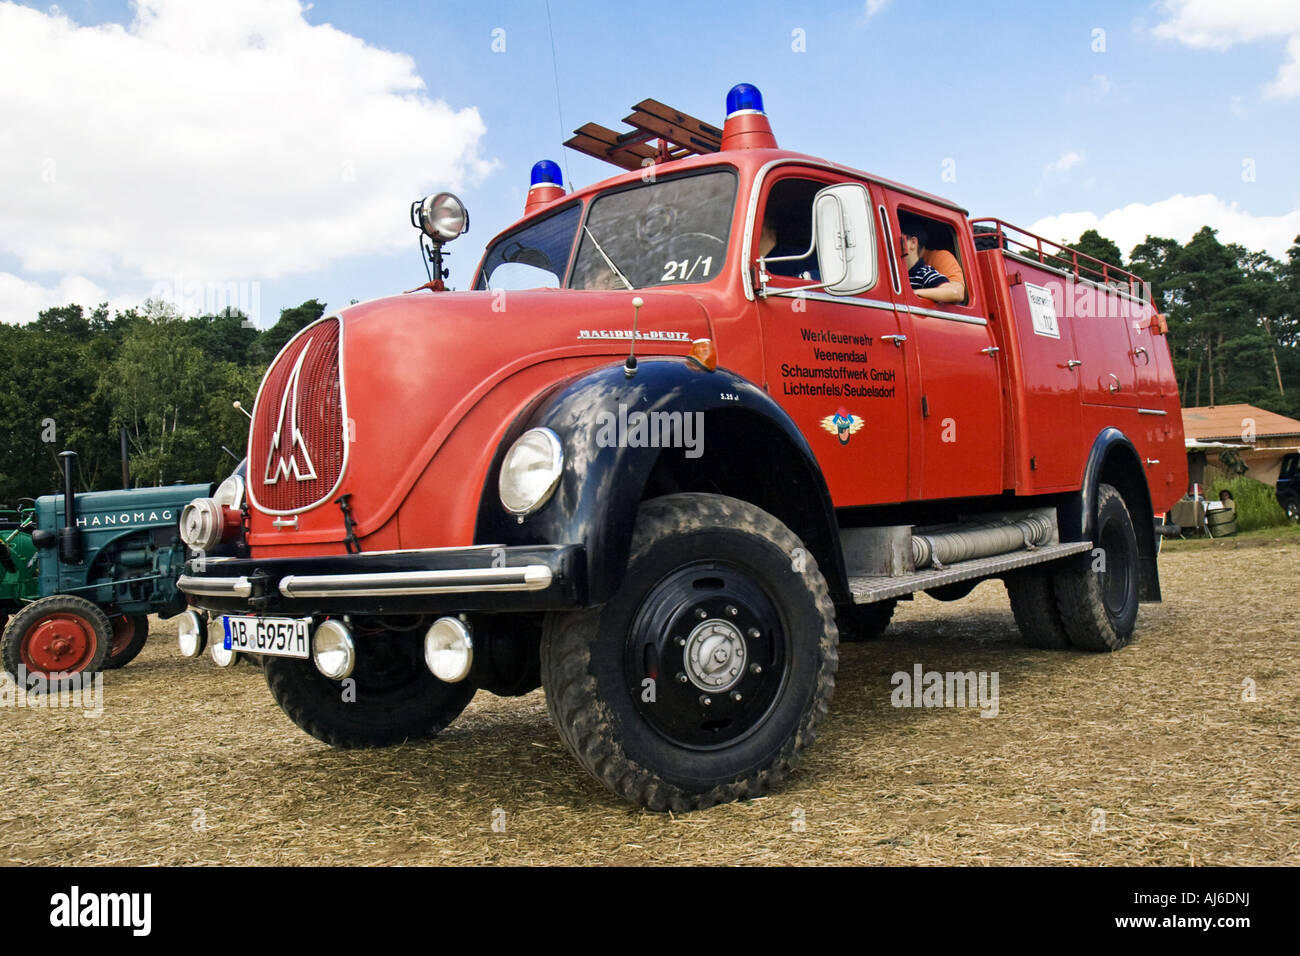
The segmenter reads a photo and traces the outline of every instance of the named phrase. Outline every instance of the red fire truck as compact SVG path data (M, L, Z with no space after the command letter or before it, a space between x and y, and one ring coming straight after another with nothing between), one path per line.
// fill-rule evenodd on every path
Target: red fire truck
M536 165L523 219L490 241L467 291L445 291L444 245L465 231L469 219L458 198L443 192L412 206L431 265L427 287L332 313L297 334L268 368L251 420L246 488L237 502L196 499L182 518L186 542L200 553L179 582L193 604L183 628L189 648L218 615L224 647L261 655L274 699L304 731L335 746L372 746L438 734L483 690L508 697L543 687L557 731L582 765L619 796L650 809L692 809L760 794L787 776L815 737L832 696L840 635L868 637L886 628L896 602L920 591L953 601L987 578L1003 579L1023 638L1034 647L1114 651L1132 640L1139 602L1160 600L1153 515L1167 510L1187 485L1181 420L1165 325L1137 276L993 219L972 221L954 202L840 164L779 149L757 90L744 83L730 92L721 129L648 99L635 107L624 133L588 123L566 145L617 164L622 173L570 192L552 161Z

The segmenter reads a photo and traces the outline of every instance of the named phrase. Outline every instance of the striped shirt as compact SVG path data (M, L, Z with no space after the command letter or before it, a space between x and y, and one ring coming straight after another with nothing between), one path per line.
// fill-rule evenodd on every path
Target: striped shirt
M944 275L920 259L910 268L908 274L911 289L932 288L945 284L948 280Z

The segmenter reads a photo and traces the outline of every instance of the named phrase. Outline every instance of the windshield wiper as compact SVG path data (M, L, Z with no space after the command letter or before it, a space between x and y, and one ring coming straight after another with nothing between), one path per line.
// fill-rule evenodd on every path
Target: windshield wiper
M612 260L605 252L588 227L583 223L583 230L590 239L604 261L611 270L629 291L634 291L634 287L623 273L619 269Z

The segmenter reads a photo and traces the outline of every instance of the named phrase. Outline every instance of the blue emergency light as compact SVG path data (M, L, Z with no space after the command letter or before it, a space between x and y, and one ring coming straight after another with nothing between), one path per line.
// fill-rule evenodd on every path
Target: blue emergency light
M745 83L735 85L729 92L726 101L727 117L743 111L750 111L763 114L764 110L761 92L755 86Z
M542 185L552 185L563 188L563 183L561 169L558 164L550 160L541 160L534 164L531 171L530 187Z

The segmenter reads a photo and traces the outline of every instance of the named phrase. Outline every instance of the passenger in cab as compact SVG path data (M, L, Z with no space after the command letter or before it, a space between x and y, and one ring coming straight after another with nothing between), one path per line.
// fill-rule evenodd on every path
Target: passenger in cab
M932 250L927 248L928 232L919 217L900 214L900 231L903 243L903 257L908 268L909 282L913 291L918 297L941 303L960 303L965 301L966 295L963 270L954 255L944 250Z

